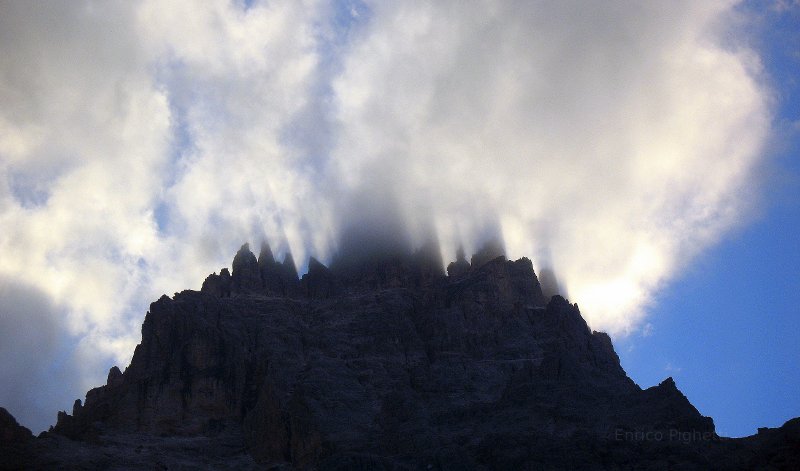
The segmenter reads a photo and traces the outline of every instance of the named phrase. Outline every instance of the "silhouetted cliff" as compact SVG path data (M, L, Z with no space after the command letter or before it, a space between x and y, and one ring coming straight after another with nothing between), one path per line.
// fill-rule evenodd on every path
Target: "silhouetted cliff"
M105 385L88 391L84 402L77 401L71 414L59 413L57 426L37 439L21 433L13 419L0 419L6 452L0 460L2 469L212 468L225 469L743 469L769 465L777 469L798 469L799 421L745 439L729 440L716 436L712 419L699 414L670 378L644 391L626 377L608 335L590 330L575 305L558 295L545 299L530 260L507 261L493 246L473 256L471 265L461 253L445 277L437 250L428 248L406 256L374 257L329 268L312 258L307 273L299 280L290 256L278 264L266 245L257 260L246 243L234 257L230 279L211 274L200 291L185 291L152 303L142 326L142 339L124 373L114 366Z

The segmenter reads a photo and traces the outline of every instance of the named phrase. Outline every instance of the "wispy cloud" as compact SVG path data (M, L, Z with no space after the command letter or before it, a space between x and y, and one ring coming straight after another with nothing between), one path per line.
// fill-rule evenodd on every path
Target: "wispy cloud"
M682 372L683 367L675 366L670 362L669 362L664 366L664 371L668 373L678 373Z
M449 259L460 242L473 249L489 225L498 224L511 256L529 255L537 265L546 253L569 293L583 307L593 326L618 332L634 327L657 288L742 216L752 176L768 126L767 100L758 80L760 64L750 51L722 44L730 2L674 2L667 5L616 2L593 5L583 2L505 3L486 8L460 2L438 2L434 5L410 3L375 5L372 19L345 57L343 74L335 80L338 143L332 154L343 181L355 188L371 185L393 189L411 228L420 217L433 219Z
M652 324L648 322L642 327L641 332L641 336L644 337L650 337L653 333L654 328Z

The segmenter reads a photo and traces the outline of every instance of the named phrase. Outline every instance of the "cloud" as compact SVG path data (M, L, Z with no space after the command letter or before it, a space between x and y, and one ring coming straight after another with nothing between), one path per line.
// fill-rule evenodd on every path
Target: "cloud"
M787 11L800 10L800 1L796 0L775 0L770 3L770 9L775 12L782 13Z
M683 367L674 366L671 362L667 362L667 363L664 367L664 371L669 373L673 373L673 374L682 372Z
M593 328L620 333L636 329L658 289L747 214L753 171L758 168L769 129L769 94L761 84L759 58L737 41L736 2L556 2L326 2L322 1L202 2L145 0L140 2L5 2L0 5L0 261L0 273L56 304L57 335L71 339L68 349L82 367L80 387L100 382L111 363L127 364L148 302L164 293L199 286L205 274L225 266L240 243L266 238L278 253L290 250L301 265L310 254L329 261L337 249L336 241L349 227L368 225L377 235L399 221L413 244L434 232L448 262L459 244L471 251L487 238L501 236L511 257L531 256L538 270L552 270L552 284L581 305ZM74 398L84 391L72 389L61 394Z
M656 5L637 2L614 2L594 5L583 2L507 2L495 5L457 2L417 3L373 5L372 19L345 58L343 74L334 81L340 134L333 155L342 181L354 189L372 185L396 193L409 222L421 216L434 220L448 259L460 242L473 249L488 226L497 221L511 257L547 254L571 296L583 306L593 327L619 332L628 330L639 321L654 291L742 216L752 175L769 126L768 104L759 82L759 64L750 51L732 46L725 28L730 2L674 2Z
M641 336L644 337L649 337L653 334L654 328L652 324L648 322L642 327L641 332Z
M1 274L39 290L64 309L61 336L69 339L73 360L81 366L79 385L63 389L63 398L78 398L89 386L99 384L112 364L126 365L139 338L141 321L148 303L163 293L198 286L207 273L229 263L232 253L245 239L267 237L278 252L291 249L297 258L328 251L332 233L326 199L316 196L315 175L323 157L310 140L293 137L292 128L319 127L311 132L322 142L324 119L314 114L325 77L319 62L317 38L331 33L321 20L328 7L315 2L286 1L243 5L227 2L79 2L3 3L0 7L0 221Z
M291 249L300 261L311 251L327 253L329 238L327 201L318 195L315 187L324 157L318 149L326 133L323 117L308 114L320 106L314 99L324 78L317 45L324 8L313 2L275 2L255 4L246 11L231 3L218 1L198 5L194 2L173 2L165 9L163 2L145 2L139 15L151 48L161 60L157 73L163 85L170 91L171 108L186 142L176 147L173 182L165 188L164 203L169 209L168 233L183 245L182 251L204 262L203 274L211 264L230 257L231 248L252 237L265 237L282 252ZM191 260L183 260L194 267L201 266ZM291 135L299 129L303 136Z
M167 98L149 74L147 53L139 47L132 3L58 2L41 3L13 2L0 5L0 206L0 249L0 275L39 292L59 306L56 335L62 340L83 345L78 351L89 353L70 359L79 365L93 365L99 357L106 363L131 355L121 353L134 347L139 326L129 316L132 305L140 314L154 290L147 285L148 274L142 267L154 264L162 242L153 219L153 205L162 189L171 125ZM78 398L87 382L83 376L78 383L64 383L59 394ZM89 377L97 381L105 375L103 366ZM64 347L73 352L75 345Z

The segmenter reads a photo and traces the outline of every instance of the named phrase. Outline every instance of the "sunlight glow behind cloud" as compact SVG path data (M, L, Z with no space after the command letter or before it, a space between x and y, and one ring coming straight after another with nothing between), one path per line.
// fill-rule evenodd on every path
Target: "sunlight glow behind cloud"
M300 264L311 254L329 260L340 230L354 219L353 197L395 206L416 241L432 226L448 261L461 243L468 252L499 231L511 257L529 256L537 268L553 267L572 301L578 302L593 327L621 334L637 328L659 287L745 216L754 195L751 184L769 128L769 93L761 84L759 59L736 39L741 22L731 1L639 2L345 2L299 1L243 2L134 1L130 2L6 2L0 12L0 275L45 296L67 314L65 334L80 339L74 358L86 370L82 390L98 382L109 361L128 364L146 305L161 293L199 286L205 274L227 265L239 244L267 239L278 253L290 249ZM20 418L44 425L34 412L22 411ZM79 391L69 391L64 408Z

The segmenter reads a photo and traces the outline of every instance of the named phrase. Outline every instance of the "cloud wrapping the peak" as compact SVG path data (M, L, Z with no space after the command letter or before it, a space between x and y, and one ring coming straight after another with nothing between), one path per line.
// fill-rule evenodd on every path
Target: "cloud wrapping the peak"
M474 249L487 223L498 222L510 256L532 256L540 268L545 253L575 300L582 303L593 327L619 332L635 326L656 289L697 252L714 241L741 216L747 185L769 126L766 96L758 81L758 62L748 50L722 47L730 2L674 2L669 4L557 2L507 2L499 4L444 2L417 4L374 4L373 17L345 60L344 73L334 82L341 133L333 155L344 180L355 187L384 179L391 181L409 218L433 218L449 259L458 243Z
M310 255L329 261L342 231L367 222L375 231L392 232L397 218L415 243L434 232L447 262L460 244L470 253L489 237L501 236L511 257L529 256L538 270L554 268L557 281L581 307L593 328L622 333L637 327L661 286L747 214L752 177L763 157L761 149L769 132L769 93L761 84L759 59L737 39L741 22L734 2L495 2L159 1L134 2L5 2L0 8L0 275L50 300L64 316L60 336L78 340L68 361L82 365L81 389L65 391L61 409L101 379L112 361L124 366L131 356L147 304L162 293L198 287L206 274L227 265L241 242L267 240L278 256L290 250L301 267ZM24 413L19 419L44 427L39 414Z

